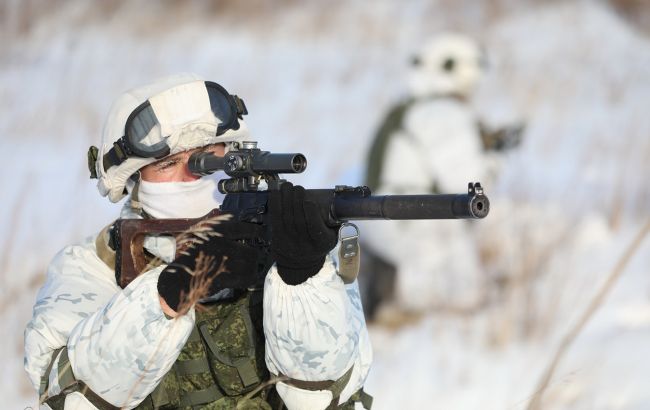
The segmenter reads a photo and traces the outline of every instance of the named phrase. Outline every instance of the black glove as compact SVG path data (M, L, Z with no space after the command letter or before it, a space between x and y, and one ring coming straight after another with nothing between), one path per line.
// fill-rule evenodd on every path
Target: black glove
M180 307L194 288L200 293L199 298L214 294L225 288L244 289L253 285L261 279L258 269L258 263L260 255L257 248L237 241L241 239L253 239L262 236L262 227L251 223L222 220L217 224L212 225L205 234L191 236L192 244L187 249L180 251L175 260L162 271L157 286L159 294L175 312ZM225 270L218 273L223 261Z
M290 183L286 182L280 186L280 191L271 191L269 195L269 212L272 236L271 251L272 256L276 262L278 273L286 284L295 285L302 283L319 271L323 265L326 255L337 243L338 229L327 226L320 213L318 205L314 202L305 199L305 189L301 186L294 186Z

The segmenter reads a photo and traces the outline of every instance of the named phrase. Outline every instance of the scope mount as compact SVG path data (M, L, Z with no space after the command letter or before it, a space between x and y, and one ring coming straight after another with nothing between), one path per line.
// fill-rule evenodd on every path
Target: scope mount
M266 183L266 190L277 190L286 180L280 178L280 173L301 173L306 169L307 161L304 155L296 153L286 154L272 154L259 148L257 141L244 141L239 144L233 144L233 148L226 153L223 158L223 169L230 178L222 179L218 182L218 188L220 192L225 194L232 193L257 192L263 186L262 181Z

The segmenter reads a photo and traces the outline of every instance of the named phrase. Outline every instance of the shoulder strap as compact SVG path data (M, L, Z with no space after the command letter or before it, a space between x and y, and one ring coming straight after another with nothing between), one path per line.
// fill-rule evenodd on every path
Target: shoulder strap
M365 183L372 190L377 189L380 181L382 167L387 147L391 137L394 135L395 131L402 129L404 116L409 107L415 102L415 99L410 98L393 107L389 112L378 130L368 155L367 162L366 179Z
M354 403L358 402L362 404L362 405L365 410L371 410L373 402L373 397L367 393L361 388L351 396L347 402L340 405L339 408L347 409L349 405L354 406Z
M54 350L49 364L45 372L41 378L39 389L39 396L42 402L48 396L49 384L49 377L53 366L60 352L62 351L63 347Z
M247 356L233 360L220 352L214 341L210 336L206 322L202 322L196 326L204 342L218 361L225 364L236 368L244 387L248 387L261 383L252 359L255 357L254 342L250 340L251 346ZM245 325L248 329L248 337L251 338L251 334L252 324L249 316L245 312L241 315L244 319Z
M47 404L54 410L64 410L65 398L69 393L78 392L85 396L92 404L100 410L119 410L119 408L109 403L94 392L83 382L76 379L73 373L70 361L68 355L67 347L63 347L55 351L51 362L47 371L43 377L49 379L49 374L58 355L57 374L61 392L51 397L46 397L49 383L46 381L44 386L43 380L40 385L45 388L41 396L41 404Z
M116 252L111 245L111 233L114 223L113 221L112 223L103 228L98 235L95 241L96 251L98 256L110 269L114 270L116 261Z
M345 374L336 380L314 381L305 381L291 378L281 373L273 377L280 377L283 383L305 390L309 390L313 391L318 390L329 390L332 394L332 400L326 410L336 409L341 393L349 381L352 373L353 367L351 367Z

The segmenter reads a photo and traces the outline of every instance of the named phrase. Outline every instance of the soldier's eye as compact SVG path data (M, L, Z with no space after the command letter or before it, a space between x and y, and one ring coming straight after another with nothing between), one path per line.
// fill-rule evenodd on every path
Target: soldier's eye
M174 160L165 161L160 163L156 165L156 169L160 171L162 171L170 168L177 164L180 161L177 159L172 159Z
M422 61L419 56L412 56L410 61L412 66L416 67L421 65L422 63Z
M455 60L451 58L447 58L444 62L442 67L445 71L450 72L454 70L455 66Z

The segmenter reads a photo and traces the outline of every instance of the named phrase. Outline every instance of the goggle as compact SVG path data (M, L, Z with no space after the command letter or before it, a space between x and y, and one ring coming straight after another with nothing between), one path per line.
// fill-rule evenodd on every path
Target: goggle
M107 169L114 165L118 165L130 157L153 158L160 159L170 154L171 148L168 144L169 135L165 135L164 130L165 125L158 116L163 115L172 118L187 118L196 102L179 98L176 104L166 104L157 116L156 109L156 102L151 102L157 97L152 97L133 110L126 121L124 134L104 156L104 168ZM205 84L211 112L219 122L215 136L219 136L230 130L236 130L240 128L239 120L244 115L248 114L244 101L235 95L230 95L223 87L216 83L206 81ZM165 92L172 94L183 86L179 86Z

